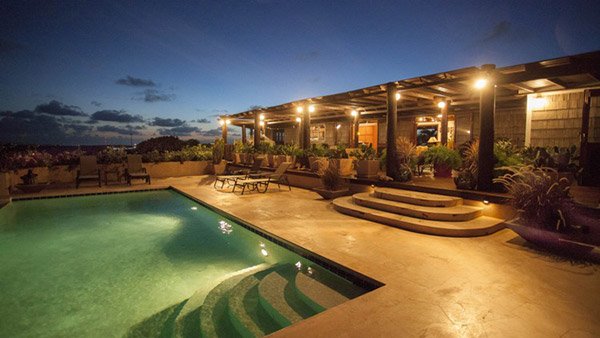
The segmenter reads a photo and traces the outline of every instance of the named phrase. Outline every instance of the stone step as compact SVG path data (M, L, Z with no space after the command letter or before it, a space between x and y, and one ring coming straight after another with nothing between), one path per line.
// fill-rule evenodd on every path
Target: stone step
M289 281L278 271L274 271L263 278L260 282L258 288L260 304L272 317L280 326L284 327L295 323L303 319L303 316L288 302L289 300L286 294L286 289L288 286Z
M207 337L230 336L237 332L228 317L228 298L232 289L245 278L251 275L264 271L273 267L272 265L265 264L261 264L250 268L245 269L233 274L210 291L205 297L201 307L199 315L200 319L200 330L203 337Z
M271 333L281 328L278 324L273 321L268 315L261 315L260 311L260 307L258 299L258 286L261 280L256 274L245 278L234 287L229 295L228 304L228 310L230 319L233 325L241 336L246 337L261 337Z
M466 221L474 219L482 215L482 208L471 206L459 205L447 207L434 207L411 204L385 199L375 197L368 193L359 193L353 195L353 202L359 205L393 213L424 219L444 221Z
M468 221L444 221L428 220L411 217L374 209L355 204L352 196L337 198L332 202L335 209L340 212L349 215L412 231L435 235L459 237L470 237L481 236L493 233L505 227L504 221L500 219L484 216Z
M462 198L449 196L425 193L413 191L381 187L376 187L374 190L374 197L400 202L417 205L433 207L448 207L462 205Z
M299 271L295 278L295 288L300 298L316 312L320 312L340 304L348 300L348 298L312 277Z

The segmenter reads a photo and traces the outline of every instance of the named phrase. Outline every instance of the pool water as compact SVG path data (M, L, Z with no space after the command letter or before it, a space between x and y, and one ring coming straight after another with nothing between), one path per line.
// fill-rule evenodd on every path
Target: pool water
M291 282L285 286L285 297L295 312L305 318L321 311L301 302L290 290L297 272L320 280L349 299L366 291L293 252L273 243L226 218L171 190L22 201L11 203L0 210L0 337L110 337L227 336L268 334L290 324L268 302L261 298L258 283L271 272L278 271ZM240 294L245 282L248 286L238 302L228 299L229 295ZM248 284L249 278L257 281L253 284Z

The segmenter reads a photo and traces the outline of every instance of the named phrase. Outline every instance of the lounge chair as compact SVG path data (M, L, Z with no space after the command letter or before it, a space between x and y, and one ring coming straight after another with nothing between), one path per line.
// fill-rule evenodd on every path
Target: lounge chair
M218 175L215 177L214 188L217 189L217 183L221 183L220 189L222 189L226 183L229 186L233 186L236 179L247 179L249 174L255 174L260 173L260 170L263 159L262 157L257 157L254 161L252 166L250 170L246 169L244 170L240 170L231 175Z
M76 188L78 188L81 182L85 180L98 180L98 186L101 187L101 179L100 170L98 166L96 156L80 156L80 167L77 172L76 181Z
M233 185L234 185L233 191L234 193L237 187L242 187L242 196L247 188L251 191L257 191L263 193L267 191L270 183L277 183L279 190L281 184L286 184L291 192L291 188L286 174L285 173L292 164L291 162L282 162L274 173L270 173L252 174L248 175L248 178L236 178Z
M142 155L127 155L127 167L125 170L125 175L128 185L131 185L131 179L142 179L146 181L146 183L151 184L151 180L150 176L142 165Z

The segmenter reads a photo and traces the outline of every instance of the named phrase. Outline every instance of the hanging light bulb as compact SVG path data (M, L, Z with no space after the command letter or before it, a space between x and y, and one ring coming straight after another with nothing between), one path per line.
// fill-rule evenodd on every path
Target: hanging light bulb
M400 92L396 92L395 94L395 98L397 101L400 100L401 96Z
M356 110L352 110L351 112L351 116L355 117L359 114L358 113Z
M488 82L489 81L485 78L479 78L481 79L477 79L474 85L475 88L478 89L482 89L487 86Z
M260 114L259 116L259 120L261 120L261 121L265 119L265 118L264 114Z
M437 105L438 107L438 108L442 109L446 107L446 102L444 101L440 101L440 103L439 101Z
M308 106L308 110L310 114L311 113L315 112L315 106L311 104L311 105Z
M300 117L296 117L295 121L298 123L302 122L301 121L301 118Z
M302 106L298 106L296 109L297 114L298 113L302 113L304 109Z
M226 123L225 122L224 120L219 120L219 125L222 126Z

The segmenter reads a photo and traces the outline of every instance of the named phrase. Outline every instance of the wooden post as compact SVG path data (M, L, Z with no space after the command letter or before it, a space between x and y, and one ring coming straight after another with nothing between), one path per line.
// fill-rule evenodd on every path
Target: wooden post
M450 102L449 100L441 100L443 101L440 101L445 103L444 107L441 108L441 140L440 140L442 145L447 146L448 144L448 110Z
M310 141L310 113L308 107L306 107L303 112L302 121L302 149L310 149L311 146Z
M244 144L248 143L247 142L246 131L246 127L247 126L243 125L241 126L242 142Z
M470 113L470 125L469 136L469 140L472 141L474 140L474 136L475 122L474 120L475 114L473 110L471 110Z
M260 124L260 112L255 110L254 115L254 149L258 149L260 142L260 135L261 131Z
M386 153L387 151L386 160L386 175L394 179L397 179L399 175L396 144L397 124L397 102L395 97L396 93L396 87L394 83L388 83L386 87L387 91L387 122Z
M226 119L223 119L222 132L222 138L224 142L224 144L227 144L227 126Z
M355 117L354 116L353 127L353 147L358 147L359 143L359 128L360 116L360 112L357 111L357 113Z
M479 142L478 169L477 186L477 190L484 191L488 191L492 190L492 186L494 163L494 155L493 151L494 143L494 126L495 104L495 84L494 73L495 65L484 65L480 68L486 73L488 80L488 85L481 89L480 98L479 125L480 123Z

